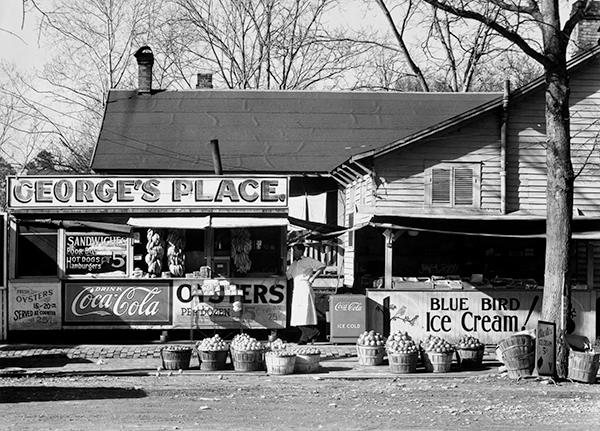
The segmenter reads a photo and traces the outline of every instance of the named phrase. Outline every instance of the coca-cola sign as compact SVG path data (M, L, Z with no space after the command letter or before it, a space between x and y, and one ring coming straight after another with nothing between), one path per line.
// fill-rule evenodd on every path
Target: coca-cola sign
M64 318L65 324L72 324L91 323L100 325L107 324L113 325L118 324L171 324L170 289L170 282L151 282L143 284L128 284L120 282L104 283L74 282L65 284L64 307Z
M352 312L362 312L363 308L363 302L351 301L348 302L342 301L335 303L334 307L335 311Z

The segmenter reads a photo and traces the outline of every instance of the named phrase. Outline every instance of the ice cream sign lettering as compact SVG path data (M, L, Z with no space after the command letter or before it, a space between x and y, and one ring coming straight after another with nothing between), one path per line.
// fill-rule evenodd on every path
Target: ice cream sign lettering
M233 207L287 207L288 185L287 177L183 177L179 178L159 177L63 177L9 177L9 208L41 207L46 208L71 206L102 207L143 207L151 205L155 207L199 207L213 205Z
M515 332L521 330L521 326L526 324L537 301L533 302L527 318L523 319L524 311L520 300L515 297L502 297L498 298L488 297L477 298L461 297L430 297L429 302L429 309L426 313L426 332L436 332L449 333L458 329L464 332ZM475 304L471 304L474 300Z

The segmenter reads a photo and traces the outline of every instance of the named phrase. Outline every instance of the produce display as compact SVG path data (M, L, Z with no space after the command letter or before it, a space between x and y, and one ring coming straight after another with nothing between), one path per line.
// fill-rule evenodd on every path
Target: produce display
M185 272L185 263L183 251L186 243L185 236L185 231L180 229L169 229L166 242L167 242L167 258L169 270L174 277L183 277Z
M297 355L320 355L321 351L317 348L313 347L299 347L289 350L293 353Z
M231 253L233 261L239 273L247 273L251 267L251 261L249 256L252 246L249 230L245 228L235 228L231 230Z
M296 356L296 354L291 351L287 350L272 350L265 353L266 356L285 357L289 357Z
M206 338L196 343L196 347L198 350L205 351L219 351L228 350L229 348L228 344L217 334L210 338Z
M356 343L363 346L372 346L370 347L384 346L386 342L385 337L373 330L369 330L371 331L366 331L361 334L360 335Z
M241 334L237 334L233 339L231 345L232 349L243 351L262 351L264 347L263 344L258 341L254 338L247 334L243 333Z
M462 349L484 349L484 344L480 342L478 338L472 336L468 336L464 335L466 336L461 337L458 342L456 346L457 348Z
M277 338L277 339L267 342L265 347L270 350L281 350L286 348L286 345L281 339Z
M191 351L191 347L187 346L175 345L169 345L163 348L166 351L176 352L180 352Z
M398 331L388 337L386 344L386 350L388 354L399 353L405 354L414 353L418 353L418 347L416 343L408 333L409 332Z
M161 275L163 263L162 262L165 250L165 245L160 232L153 229L148 229L147 234L147 242L146 247L147 253L145 257L145 260L148 266L148 272L152 278Z
M421 344L421 348L427 352L438 353L449 353L454 352L455 349L453 345L444 339L438 336L435 336L430 334L423 340Z

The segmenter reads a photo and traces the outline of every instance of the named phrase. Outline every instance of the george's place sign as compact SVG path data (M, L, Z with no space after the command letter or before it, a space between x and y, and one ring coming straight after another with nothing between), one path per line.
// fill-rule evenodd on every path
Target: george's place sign
M40 176L8 177L8 209L77 207L86 208L132 208L151 207L180 208L184 207L195 208L210 207L247 208L258 207L285 208L288 204L288 177L262 177L193 176L182 177L92 176L45 177Z

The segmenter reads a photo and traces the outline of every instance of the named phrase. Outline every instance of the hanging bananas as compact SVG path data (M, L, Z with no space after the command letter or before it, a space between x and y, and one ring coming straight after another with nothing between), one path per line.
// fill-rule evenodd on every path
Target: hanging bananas
M234 228L231 233L231 254L235 265L239 273L247 273L250 269L252 264L249 255L252 247L249 230L245 228Z
M161 274L162 270L162 262L164 255L164 242L161 237L161 233L152 229L148 229L147 234L147 242L146 247L147 253L145 257L145 260L148 266L148 272L150 275L155 277Z
M174 277L183 277L185 269L185 260L183 252L186 243L185 236L185 230L177 229L169 229L167 237L167 258L169 270Z

